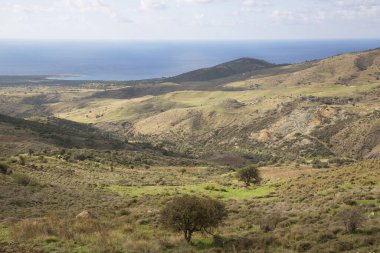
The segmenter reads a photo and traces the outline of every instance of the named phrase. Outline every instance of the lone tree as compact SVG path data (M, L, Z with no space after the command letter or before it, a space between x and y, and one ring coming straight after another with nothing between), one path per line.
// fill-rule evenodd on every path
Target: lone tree
M358 208L348 208L350 209L346 209L340 213L340 216L344 224L346 231L346 232L353 233L354 233L361 224L362 223L364 219L362 214L362 210L361 210Z
M254 183L259 184L261 181L260 173L256 165L250 165L239 170L238 173L238 178L245 183L246 187L250 186L251 183Z
M174 230L183 232L185 240L190 244L193 232L205 232L210 233L208 229L218 226L223 220L227 216L227 212L223 203L215 199L186 195L176 197L165 206L161 212L161 223L165 226Z

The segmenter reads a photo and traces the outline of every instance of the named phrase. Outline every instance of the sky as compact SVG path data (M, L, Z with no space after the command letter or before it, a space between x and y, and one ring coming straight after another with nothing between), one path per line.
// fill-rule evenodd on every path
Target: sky
M309 39L347 39L380 38L380 0L0 0L0 39L55 40L209 40Z

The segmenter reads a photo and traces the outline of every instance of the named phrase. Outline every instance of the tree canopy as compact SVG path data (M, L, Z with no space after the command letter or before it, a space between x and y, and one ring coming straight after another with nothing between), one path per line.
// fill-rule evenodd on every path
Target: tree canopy
M250 165L239 170L238 173L238 179L244 182L246 186L250 186L251 183L260 183L261 181L260 173L257 167L258 166Z
M187 195L184 195L179 197L175 197L172 201L168 202L161 212L161 221L165 226L174 230L183 232L185 240L190 243L193 233L198 231L207 232L209 228L217 227L223 220L227 216L227 212L223 203L219 201L210 198Z

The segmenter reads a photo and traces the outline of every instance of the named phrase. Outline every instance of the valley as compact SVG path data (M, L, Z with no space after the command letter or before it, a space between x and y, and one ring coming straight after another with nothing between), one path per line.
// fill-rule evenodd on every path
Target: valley
M380 64L380 49L343 55L291 65L287 64L278 65L259 60L244 58L173 77L138 81L78 81L50 80L43 77L0 77L0 252L238 252L380 252ZM160 221L161 209L174 198L185 194L210 197L224 204L228 214L222 224L209 233L194 233L191 245L183 240L183 235L164 228ZM241 168L254 166L260 172L261 182L245 186L237 176ZM357 229L350 231L346 227L347 210L361 218Z

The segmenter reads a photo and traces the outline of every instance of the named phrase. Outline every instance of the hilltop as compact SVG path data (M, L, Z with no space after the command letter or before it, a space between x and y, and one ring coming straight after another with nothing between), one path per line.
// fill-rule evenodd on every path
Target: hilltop
M274 64L272 64L265 61L251 58L242 58L235 60L231 61L208 68L199 69L166 79L165 81L169 82L180 83L190 82L209 81L223 78L234 75L261 70L268 68L271 68L277 66Z

